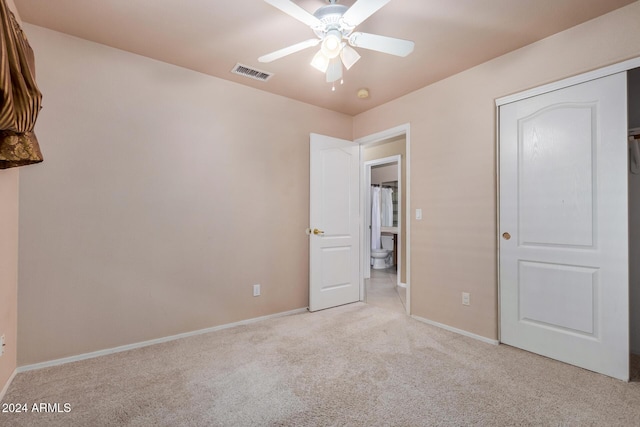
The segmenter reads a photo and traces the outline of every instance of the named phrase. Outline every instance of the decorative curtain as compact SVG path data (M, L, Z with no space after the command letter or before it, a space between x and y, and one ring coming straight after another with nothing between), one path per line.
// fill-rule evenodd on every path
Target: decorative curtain
M42 162L43 158L35 135L33 131L38 114L41 108L42 95L38 89L35 80L35 64L33 51L15 17L8 7L5 0L0 0L0 23L1 27L0 38L0 169L15 167Z

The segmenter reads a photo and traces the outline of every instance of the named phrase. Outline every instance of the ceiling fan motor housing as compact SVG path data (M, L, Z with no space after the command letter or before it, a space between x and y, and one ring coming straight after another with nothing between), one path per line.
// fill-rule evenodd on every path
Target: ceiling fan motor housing
M348 9L346 6L337 4L331 4L320 7L313 15L324 24L322 28L313 28L314 32L321 40L329 30L337 30L342 33L343 37L347 37L353 29L345 26L341 19L344 14Z

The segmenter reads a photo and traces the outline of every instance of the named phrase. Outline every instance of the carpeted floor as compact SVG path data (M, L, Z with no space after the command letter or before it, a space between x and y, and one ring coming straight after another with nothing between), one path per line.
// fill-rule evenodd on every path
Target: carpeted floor
M493 346L418 322L402 314L358 303L314 313L307 313L275 319L130 351L17 375L5 396L4 403L59 403L62 411L68 402L71 412L0 414L0 425L5 426L329 426L465 426L469 425L502 426L540 425L551 426L632 426L640 424L640 382L626 383L506 346Z

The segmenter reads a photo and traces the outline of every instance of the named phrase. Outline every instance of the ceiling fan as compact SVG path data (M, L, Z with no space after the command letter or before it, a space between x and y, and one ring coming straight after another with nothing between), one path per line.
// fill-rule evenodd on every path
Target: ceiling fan
M352 46L404 57L411 53L414 48L414 42L385 36L359 32L354 32L355 28L389 2L391 0L358 0L349 8L343 5L337 4L337 0L327 0L328 4L319 8L313 15L290 0L263 0L309 26L315 33L316 37L284 48L262 56L258 60L264 64L311 47L321 46L311 62L312 66L326 74L326 81L332 83L342 79L342 64L348 71L361 57Z

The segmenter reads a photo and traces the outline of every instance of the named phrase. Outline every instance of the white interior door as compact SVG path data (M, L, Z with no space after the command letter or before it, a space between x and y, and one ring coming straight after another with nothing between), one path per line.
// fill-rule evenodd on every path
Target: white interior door
M500 106L500 338L504 343L624 380L629 378L628 219L626 128L627 124L626 73L620 73Z
M310 235L310 277L309 310L314 311L354 302L360 300L360 278L359 193L359 146L353 142L311 133L310 140L310 227L312 231Z

